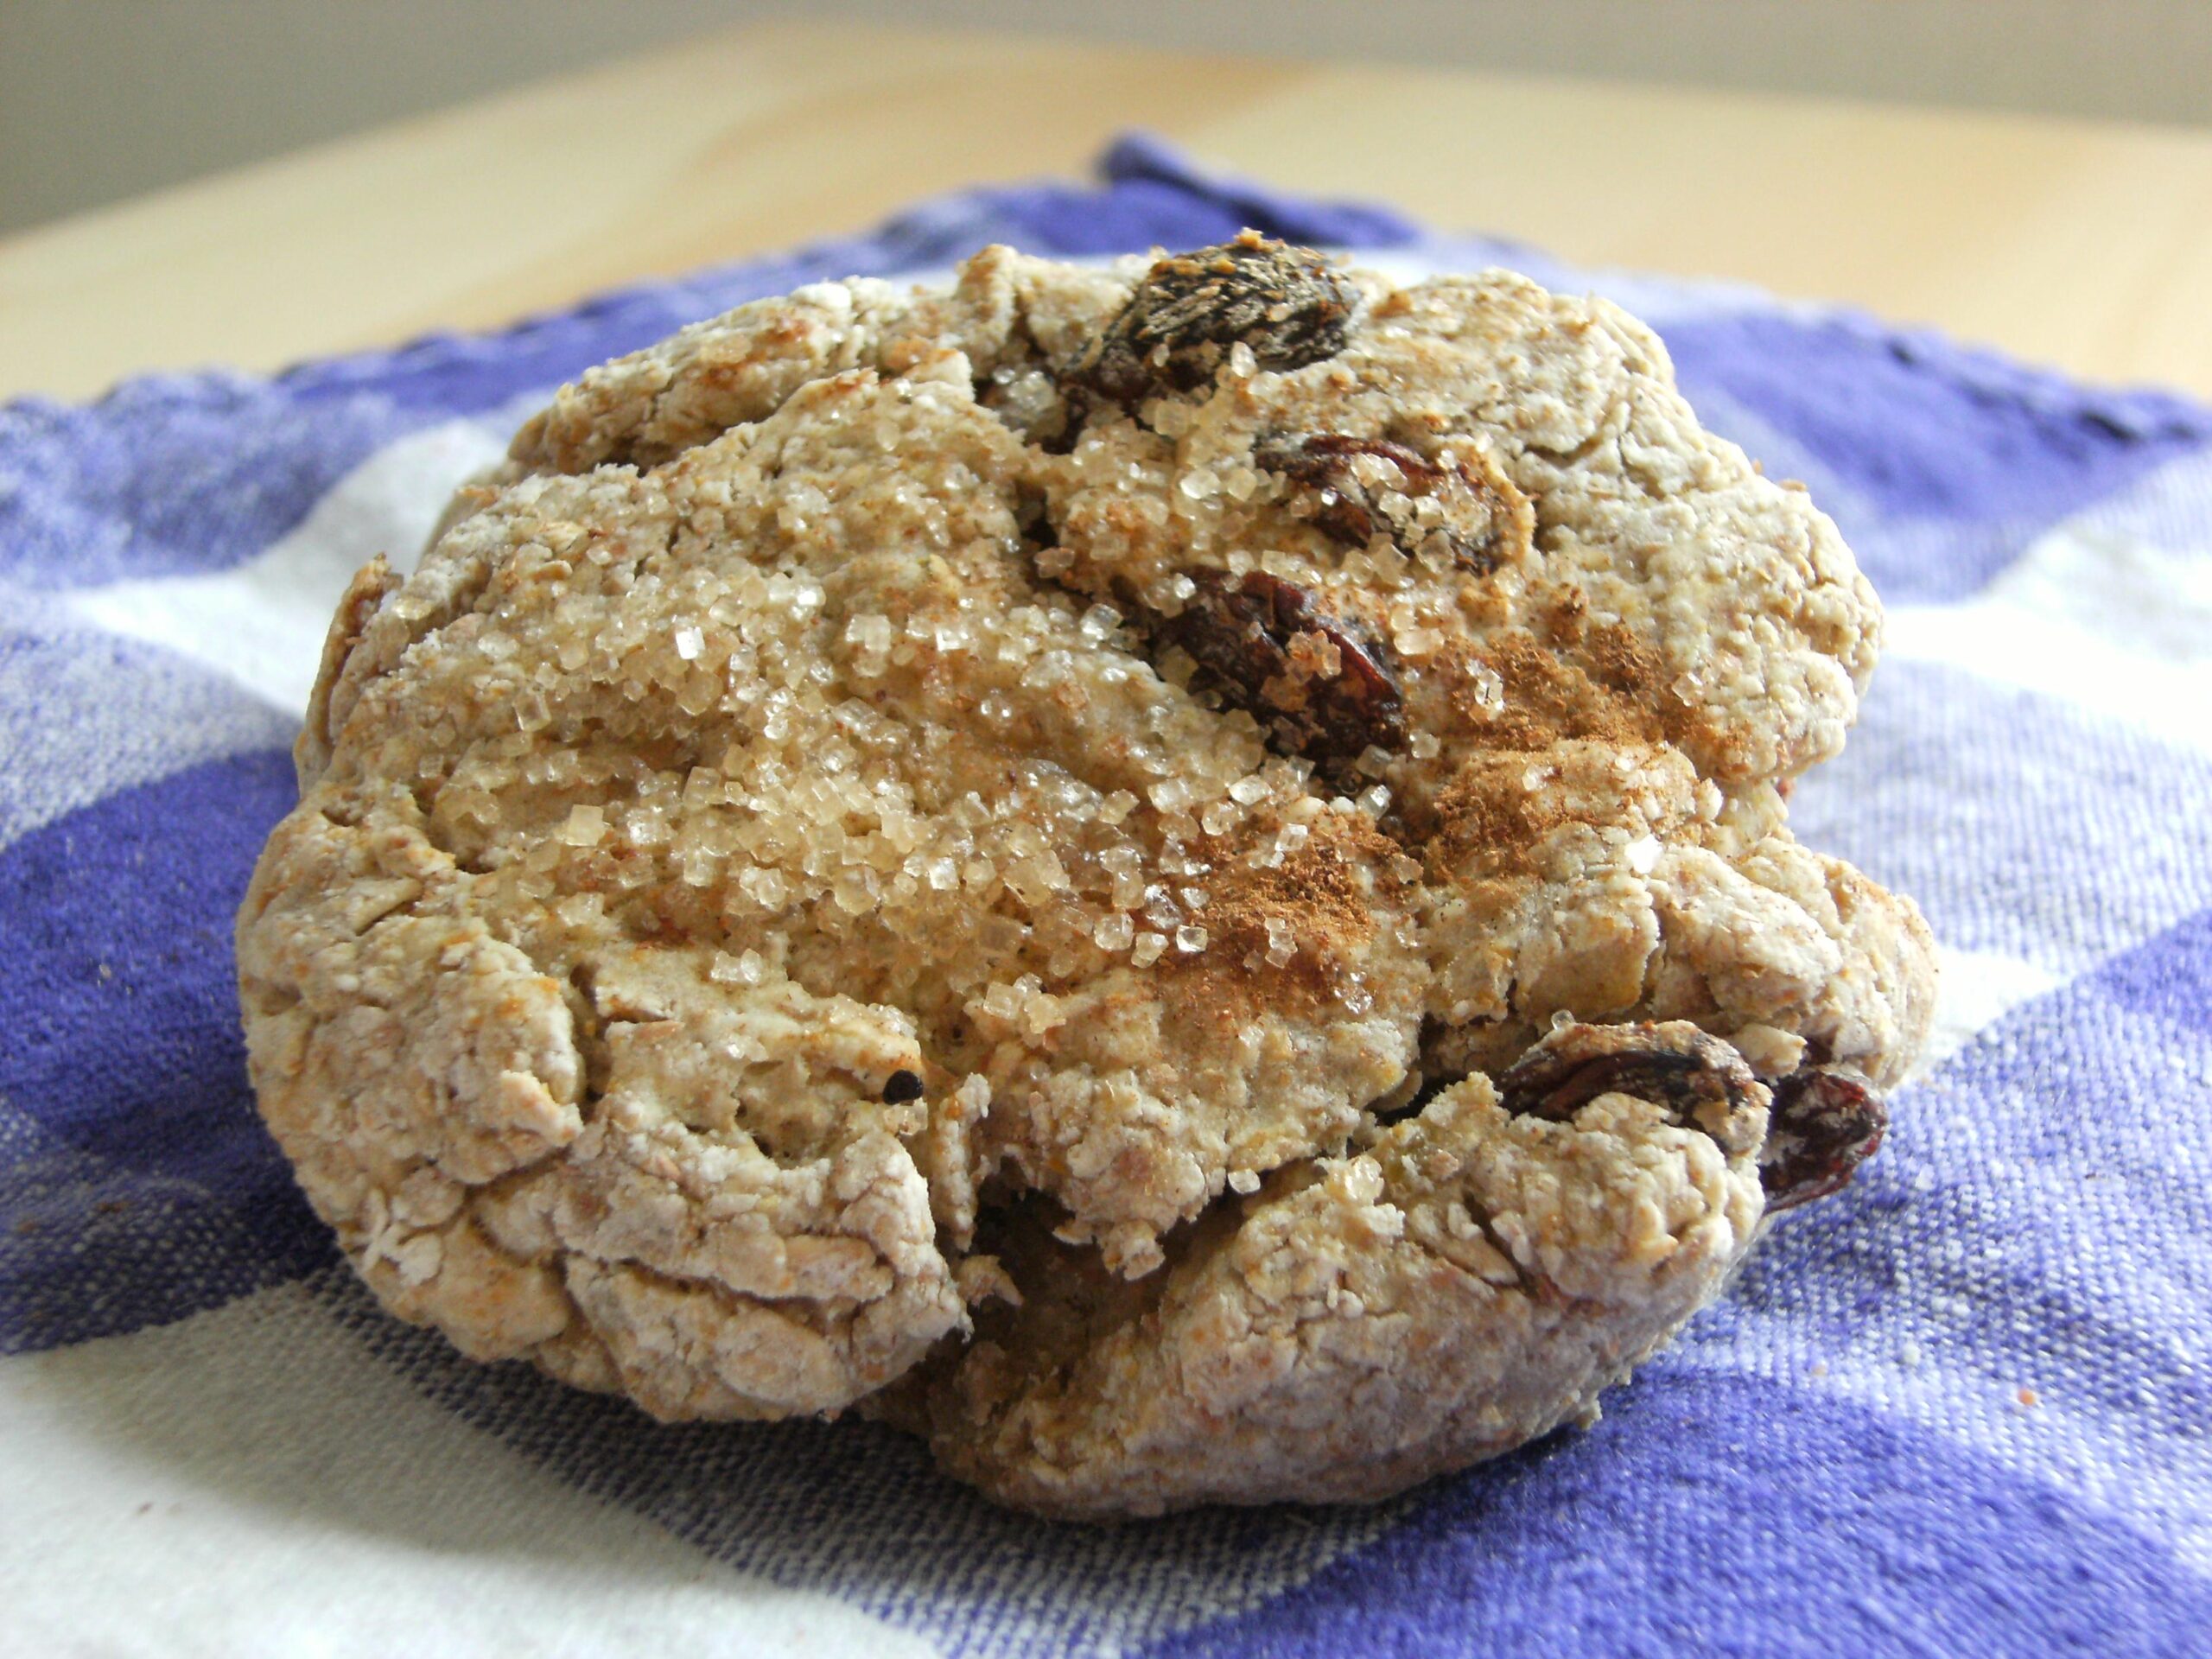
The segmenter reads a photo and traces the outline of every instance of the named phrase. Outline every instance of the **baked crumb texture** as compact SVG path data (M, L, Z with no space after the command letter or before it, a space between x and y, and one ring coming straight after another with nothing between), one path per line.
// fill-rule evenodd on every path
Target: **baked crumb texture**
M481 1359L518 1357L673 1420L874 1411L926 1434L944 1467L1007 1502L1052 1515L1138 1515L1211 1501L1373 1499L1579 1419L1723 1284L1770 1212L1847 1180L1929 1023L1933 952L1915 907L1790 836L1786 784L1840 748L1876 656L1879 607L1827 518L1696 424L1656 338L1622 311L1497 271L1402 288L1251 237L1200 254L1084 270L988 248L944 291L849 281L747 306L587 375L531 421L404 582L373 563L340 604L298 755L302 802L269 841L239 920L238 957L254 1085L307 1192L381 1300Z

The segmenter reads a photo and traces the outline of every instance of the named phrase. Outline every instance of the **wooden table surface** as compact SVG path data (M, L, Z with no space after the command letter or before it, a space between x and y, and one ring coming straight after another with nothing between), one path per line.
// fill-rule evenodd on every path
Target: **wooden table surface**
M0 392L90 397L132 372L217 363L260 369L449 327L487 327L614 285L860 228L914 197L969 183L1081 171L1117 130L1149 127L1210 162L1292 189L1387 200L1437 225L1504 233L1579 262L1746 280L1791 296L1846 301L2105 382L2160 382L2212 396L2212 134L2184 130L1389 67L1187 57L1064 41L793 25L745 28L322 147L0 240Z

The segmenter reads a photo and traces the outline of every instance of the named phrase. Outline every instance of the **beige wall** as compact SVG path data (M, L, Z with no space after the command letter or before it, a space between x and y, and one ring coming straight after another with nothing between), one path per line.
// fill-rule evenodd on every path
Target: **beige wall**
M0 0L0 233L690 33L754 18L798 15L1044 31L1218 50L1372 58L1789 90L2159 121L2212 122L2212 0L1246 0L1224 5L1149 0L830 0L810 5L762 0ZM979 118L988 118L988 88L977 88Z

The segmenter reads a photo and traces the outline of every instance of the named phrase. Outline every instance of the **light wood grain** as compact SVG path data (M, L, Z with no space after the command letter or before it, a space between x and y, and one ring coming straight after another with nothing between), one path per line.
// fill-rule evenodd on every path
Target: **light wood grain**
M215 363L260 369L443 328L486 328L613 285L856 229L917 196L977 181L1079 172L1116 130L1143 125L1232 170L1300 191L1387 199L1436 224L1495 231L1581 262L1751 281L1789 296L1845 301L2103 381L2161 382L2212 394L2212 137L2191 131L1639 86L1253 60L1208 60L1039 41L784 25L714 37L205 181L0 243L0 392L88 397L128 372Z

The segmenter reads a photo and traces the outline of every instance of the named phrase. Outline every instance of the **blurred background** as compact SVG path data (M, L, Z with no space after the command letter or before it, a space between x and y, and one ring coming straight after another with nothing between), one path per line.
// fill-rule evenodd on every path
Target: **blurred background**
M1287 0L1212 5L1170 0L828 0L795 5L761 0L0 0L0 235L522 83L738 23L791 17L1039 33L1211 52L1422 64L1863 98L2163 123L2212 122L2212 6L2204 0Z

